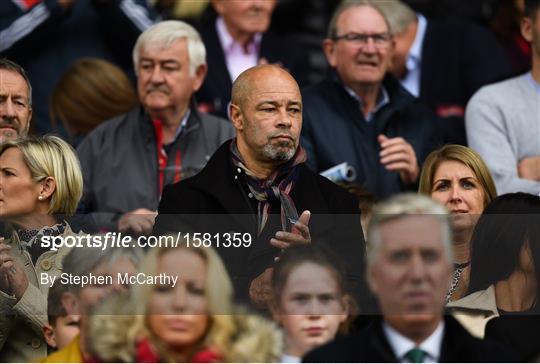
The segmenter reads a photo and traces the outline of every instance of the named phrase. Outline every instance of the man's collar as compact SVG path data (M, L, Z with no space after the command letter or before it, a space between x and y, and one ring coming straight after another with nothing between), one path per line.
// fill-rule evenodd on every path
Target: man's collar
M440 358L444 329L444 320L441 319L440 323L431 335L419 345L414 342L397 331L387 323L383 321L383 329L389 343L395 354L398 361L403 361L406 354L413 348L418 347L422 350L427 353L428 357L426 362L438 362Z
M540 83L537 82L532 75L532 73L530 70L526 75L527 78L530 82L533 87L540 96Z
M224 21L223 17L218 17L216 20L216 27L218 36L223 49L226 54L233 50L236 46L244 51L244 46L236 42L229 32ZM262 38L262 33L256 33L252 39L247 46L247 50L249 54L257 51L260 45Z
M390 103L390 98L388 92L382 83L381 84L379 89L379 93L377 97L377 101L375 106L373 110L369 114L366 118L368 122L372 120L374 114L379 110L386 105ZM361 106L363 103L362 99L350 88L344 84L343 85L347 93L356 100L357 100Z
M282 354L281 361L281 363L301 363L302 359L302 358L299 357L286 354Z
M406 64L407 70L410 71L418 67L419 63L421 63L421 58L424 40L426 32L427 26L427 21L425 17L421 14L417 12L417 17L418 21L416 33L415 38L408 53Z
M191 131L193 124L187 125L193 113L197 118L197 112L195 108L193 108L193 103L192 106L188 108L182 118L180 123L177 128L175 132L175 136L173 141L177 141L176 140L188 127ZM140 111L142 116L144 115L141 121L143 121L143 125L147 125L152 129L152 122L153 118L141 105ZM149 137L152 138L154 134L148 134Z
M188 108L181 121L176 131L174 140L176 140L180 134L184 131L187 125L187 123L191 114L191 109Z

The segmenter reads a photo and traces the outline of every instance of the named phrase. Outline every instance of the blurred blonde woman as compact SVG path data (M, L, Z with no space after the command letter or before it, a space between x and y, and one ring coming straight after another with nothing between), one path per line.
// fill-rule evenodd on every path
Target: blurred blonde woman
M97 311L90 329L91 346L95 358L100 361L175 362L268 362L277 361L281 353L281 339L274 325L248 313L234 314L232 303L233 292L229 277L220 258L213 249L184 246L176 248L157 248L150 251L143 264L142 271L147 276L166 276L179 278L176 283L162 282L151 285L138 285L134 287L134 295L130 300L136 307L126 310L127 302L108 300ZM117 316L121 313L136 313L135 320L131 315ZM115 314L113 320L105 315Z
M446 300L449 302L462 298L468 290L470 270L470 243L472 234L477 221L484 209L497 195L495 184L490 172L483 160L473 149L460 145L447 145L434 151L426 158L421 173L419 187L419 192L428 196L444 205L451 215L453 232L454 268L452 280Z
M47 323L47 294L49 285L40 283L40 279L44 273L50 278L58 276L62 269L62 259L67 253L69 249L64 246L53 251L47 239L59 237L64 238L74 233L65 219L73 214L82 195L83 183L79 162L72 148L60 138L52 136L38 138L30 138L4 142L0 147L0 219L12 229L11 236L0 238L0 326L0 362L26 362L45 356L47 352L47 347L40 329Z

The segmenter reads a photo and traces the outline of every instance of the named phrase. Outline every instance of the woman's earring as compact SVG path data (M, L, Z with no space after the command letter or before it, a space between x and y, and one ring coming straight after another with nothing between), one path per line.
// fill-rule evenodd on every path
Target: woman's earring
M39 201L43 200L43 196L39 195L41 196L38 196L38 200L41 200Z

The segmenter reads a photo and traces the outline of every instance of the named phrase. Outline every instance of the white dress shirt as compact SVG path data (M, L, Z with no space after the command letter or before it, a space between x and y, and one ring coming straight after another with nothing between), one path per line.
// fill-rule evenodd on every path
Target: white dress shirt
M416 347L424 351L426 355L424 359L424 363L438 363L440 359L440 353L444 330L444 322L442 319L435 331L424 341L419 345L409 339L398 332L385 322L383 324L383 329L390 345L394 352L397 359L402 363L410 363L410 362L406 355L410 350Z
M300 363L302 362L302 358L286 354L282 354L280 363Z
M249 68L256 66L259 60L259 54L262 37L262 33L256 33L251 41L244 50L243 45L235 41L228 31L224 21L222 17L218 17L216 21L216 29L225 57L225 62L231 78L232 83L244 71Z
M379 110L386 105L390 103L389 95L385 88L381 85L376 105L372 111L368 113L365 117L365 121L369 123L373 120L374 114ZM346 92L359 102L361 107L363 105L363 101L352 89L345 85Z
M538 94L540 97L540 83L537 82L533 77L531 72L528 72L526 75L527 79L529 80L531 84Z
M406 61L406 67L407 71L405 77L400 80L403 87L416 97L419 97L420 93L421 72L423 43L424 41L427 25L427 19L421 14L417 13L418 25L414 41L408 53Z

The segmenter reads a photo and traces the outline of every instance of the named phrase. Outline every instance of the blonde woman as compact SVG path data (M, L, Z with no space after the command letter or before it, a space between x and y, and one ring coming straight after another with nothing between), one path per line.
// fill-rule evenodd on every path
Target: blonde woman
M176 362L262 362L277 361L281 353L281 339L273 325L253 315L235 313L232 304L233 295L231 282L221 260L213 249L188 247L184 245L177 248L157 248L149 252L141 268L146 277L177 277L176 283L163 281L150 285L136 285L131 300L138 306L126 311L126 303L115 299L104 303L96 313L90 328L90 341L94 357L99 361ZM131 315L117 316L121 313L136 313L135 320Z
M58 276L62 269L61 261L69 249L63 246L57 250L51 250L51 244L47 245L48 238L57 237L63 238L72 234L71 226L63 219L73 214L82 195L83 183L79 162L72 148L60 138L52 136L8 141L0 145L0 219L12 228L11 237L0 238L0 331L0 361L4 362L9 361L26 362L45 356L47 352L47 346L41 333L41 329L47 322L47 293L49 285L39 282L43 275L50 278Z
M497 195L495 184L491 175L486 165L482 159L473 149L460 145L447 145L442 148L434 151L426 158L421 173L419 187L419 192L428 196L444 205L451 215L453 235L454 269L452 280L446 300L450 302L461 298L467 293L470 270L470 240L477 221L484 209Z

